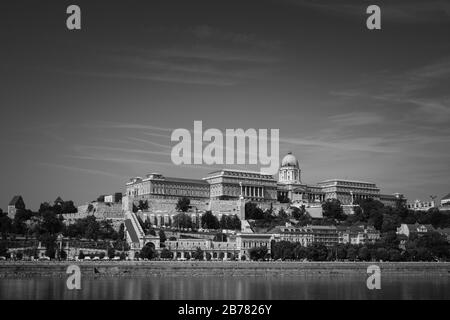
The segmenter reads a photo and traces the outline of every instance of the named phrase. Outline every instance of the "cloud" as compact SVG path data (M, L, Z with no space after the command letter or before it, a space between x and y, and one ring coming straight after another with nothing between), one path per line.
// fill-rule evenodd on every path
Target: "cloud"
M395 113L394 105L404 111L396 120L397 123L420 125L429 124L441 124L450 121L450 95L447 84L450 83L450 59L447 58L429 63L425 65L401 72L385 72L373 75L369 82L354 87L341 90L331 91L330 95L341 97L347 101L351 100L369 102L370 100L382 102L382 106L390 106L392 109L391 113ZM368 113L361 116L368 117ZM363 120L354 118L354 121ZM338 121L341 116L337 116ZM376 121L375 117L371 120Z
M115 173L99 170L83 168L72 166L58 164L50 163L46 163L42 162L44 163L37 163L37 165L44 166L52 168L57 168L72 171L74 171L91 175L102 175L111 177L115 177L124 178L124 176L119 175Z
M192 32L197 38L204 39L211 39L223 41L231 42L242 45L242 44L269 50L278 49L281 47L281 41L277 39L278 40L267 40L258 38L256 35L249 33L240 33L227 31L216 28L209 25L198 25L188 31Z
M391 0L385 3L376 3L381 9L381 13L382 21L386 21L402 23L449 23L450 13L450 5L447 1L441 0L429 0L425 1L419 0ZM355 0L284 0L288 3L298 6L310 8L335 15L357 17L360 19L366 15L366 8L373 3L367 2L361 3L361 1Z
M347 151L356 151L378 153L391 153L399 151L394 148L383 145L385 141L383 138L375 137L365 137L345 138L337 136L333 137L328 137L323 134L319 134L322 138L318 139L310 138L295 138L297 137L280 138L280 143L291 145L325 148L328 149L335 149Z
M352 113L340 114L336 115L329 118L331 122L332 122L336 125L343 126L358 126L378 124L383 123L384 120L383 117L377 114L369 112L350 112Z
M170 152L162 151L154 151L143 149L122 148L118 147L100 146L99 146L78 145L73 147L73 149L79 152L85 152L89 153L96 150L99 151L103 150L104 151L108 151L124 153L128 154L133 153L142 154L157 155L161 155L166 156L170 155Z
M100 121L96 122L91 122L80 125L83 127L89 128L116 129L120 129L141 130L151 130L169 132L173 131L173 128L165 127L161 127L148 124L125 123L117 122Z
M409 99L408 101L412 103L417 105L418 107L414 112L418 118L423 118L430 122L438 124L448 124L450 121L450 98L443 101L430 100L420 99Z

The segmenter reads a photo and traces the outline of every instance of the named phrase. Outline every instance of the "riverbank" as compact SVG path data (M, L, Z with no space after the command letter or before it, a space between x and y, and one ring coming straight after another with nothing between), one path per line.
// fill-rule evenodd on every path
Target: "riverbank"
M128 276L132 277L169 276L252 276L287 276L310 275L341 275L356 274L367 275L367 266L376 265L380 267L382 274L389 274L415 276L426 276L431 275L446 276L450 277L450 262L252 262L230 261L217 262L205 261L191 261L187 262L171 261L152 261L146 262L124 261L112 262L108 261L102 262L85 261L77 262L66 261L62 262L35 262L9 261L0 263L0 278L44 277L51 276L67 277L66 271L68 266L74 264L79 266L83 276Z

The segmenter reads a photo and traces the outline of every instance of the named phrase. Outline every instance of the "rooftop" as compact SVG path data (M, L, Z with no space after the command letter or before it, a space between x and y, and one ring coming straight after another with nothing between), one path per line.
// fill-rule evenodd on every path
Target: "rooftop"
M8 205L11 206L15 206L18 202L22 200L23 202L22 196L18 195L17 195L13 197L11 201L10 201Z
M441 199L443 200L450 200L450 193L448 194Z

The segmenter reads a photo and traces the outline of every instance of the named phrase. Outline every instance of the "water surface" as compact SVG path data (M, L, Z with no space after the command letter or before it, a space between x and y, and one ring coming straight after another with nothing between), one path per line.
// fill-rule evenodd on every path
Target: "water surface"
M66 279L58 277L20 278L21 279L6 278L0 279L0 299L141 299L166 299L189 300L229 299L233 300L260 299L267 300L280 299L284 300L301 299L450 299L450 276L406 276L390 275L382 277L380 290L367 290L366 277L347 275L310 275L312 276L278 277L267 277L263 276L243 277L230 276L216 277L167 277L163 276L141 277L86 277L82 279L82 289L69 291L66 286Z

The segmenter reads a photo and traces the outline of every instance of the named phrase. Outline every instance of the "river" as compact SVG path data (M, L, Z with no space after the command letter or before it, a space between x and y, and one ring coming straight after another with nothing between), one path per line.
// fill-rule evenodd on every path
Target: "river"
M81 290L68 290L66 286L66 279L62 277L4 278L0 279L0 299L89 299L144 299L207 300L223 299L238 300L256 299L269 300L279 299L283 300L324 299L450 299L450 276L435 275L425 276L387 275L381 278L381 289L369 290L366 285L366 277L358 275L316 275L284 276L252 276L248 277L232 276L174 276L128 277L84 277L81 282Z

